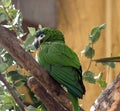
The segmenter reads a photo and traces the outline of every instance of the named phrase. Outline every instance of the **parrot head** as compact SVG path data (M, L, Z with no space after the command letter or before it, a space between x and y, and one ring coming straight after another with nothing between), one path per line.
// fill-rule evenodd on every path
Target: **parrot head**
M34 46L37 48L39 48L40 45L46 42L60 42L58 41L63 42L64 42L64 36L63 35L59 30L50 28L43 28L36 33L36 37L34 41Z

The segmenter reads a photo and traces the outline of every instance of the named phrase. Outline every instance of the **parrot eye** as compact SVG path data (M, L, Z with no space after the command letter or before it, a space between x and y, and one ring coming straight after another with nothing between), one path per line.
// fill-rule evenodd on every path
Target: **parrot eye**
M40 43L45 36L43 33L41 34L37 37L37 39Z
M42 34L38 37L42 38L45 37L45 36L46 35Z

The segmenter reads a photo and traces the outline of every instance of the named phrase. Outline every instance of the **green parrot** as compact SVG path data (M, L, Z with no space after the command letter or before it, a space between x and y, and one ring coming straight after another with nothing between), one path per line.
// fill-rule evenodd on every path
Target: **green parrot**
M78 98L82 98L86 91L82 79L82 72L81 65L79 61L79 59L75 52L70 49L65 43L63 34L58 30L57 29L47 28L43 28L36 33L36 37L34 41L34 45L36 48L40 48L40 50L37 55L37 60L40 65L48 72L48 74L60 84L65 87L66 87L67 90L72 103L74 107L74 111L80 111L78 102Z

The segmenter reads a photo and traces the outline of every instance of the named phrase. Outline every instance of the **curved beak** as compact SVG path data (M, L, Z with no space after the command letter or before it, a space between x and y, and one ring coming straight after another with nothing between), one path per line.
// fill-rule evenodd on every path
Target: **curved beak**
M40 44L37 38L36 38L33 43L33 45L34 45L36 49L38 49Z

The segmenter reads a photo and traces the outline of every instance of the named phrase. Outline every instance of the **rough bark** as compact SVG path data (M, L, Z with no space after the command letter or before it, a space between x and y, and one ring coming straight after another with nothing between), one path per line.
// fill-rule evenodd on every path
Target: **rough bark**
M70 100L67 94L60 86L57 82L52 79L51 78L44 70L44 69L40 67L38 63L33 59L31 55L26 52L25 51L19 44L19 43L15 35L14 35L7 29L1 26L0 27L0 45L6 49L17 62L18 62L27 70L33 75L40 85L40 87L46 91L46 93L44 93L44 97L49 97L49 96L53 97L51 101L51 105L50 103L49 106L47 106L48 109L53 108L51 111L68 111L72 111L72 106L70 102ZM52 102L53 98L55 102L54 103L55 106L61 106L57 108L57 110L52 107L53 106ZM47 101L48 100L44 101L47 102ZM62 110L61 109L62 107Z
M119 73L115 80L105 89L97 99L91 108L90 111L120 111L120 73Z
M48 95L47 90L44 89L34 77L31 77L28 82L28 86L30 87L32 92L34 92L39 98L40 96L40 99L44 104L47 108L48 111L57 111L59 107L59 111L63 111L63 106L60 106L62 105L58 103L57 105L56 102L52 96L50 95ZM49 107L50 106L52 107ZM54 109L56 110L53 110Z

